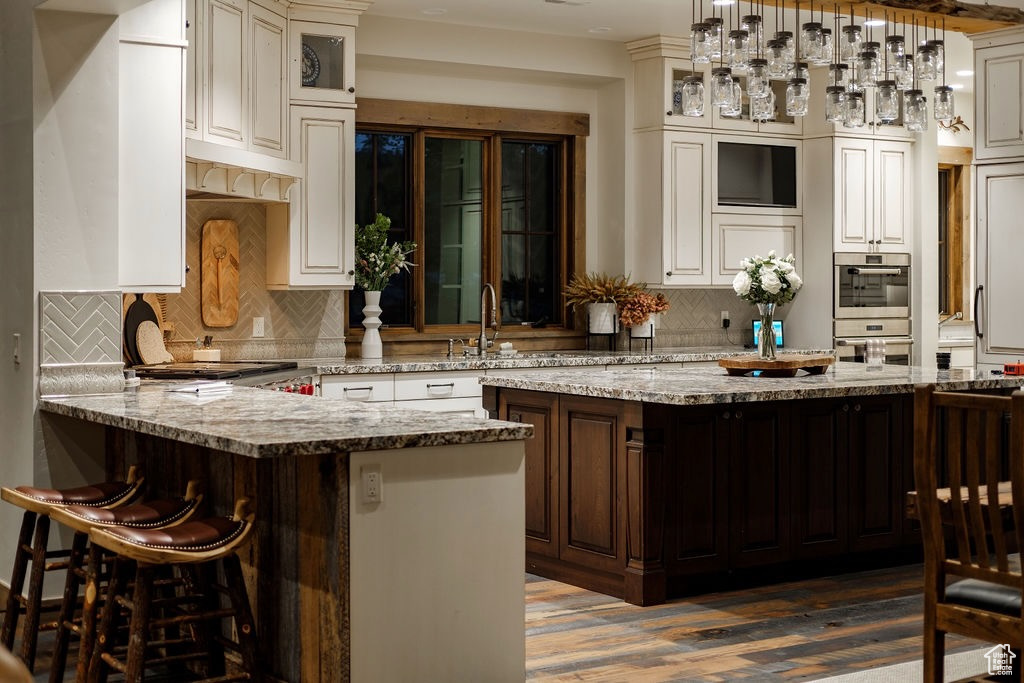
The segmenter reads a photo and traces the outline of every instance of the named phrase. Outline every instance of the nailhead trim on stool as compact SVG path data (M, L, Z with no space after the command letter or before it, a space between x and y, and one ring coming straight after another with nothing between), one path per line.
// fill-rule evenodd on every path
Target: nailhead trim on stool
M30 672L34 670L44 575L45 571L66 568L64 563L47 564L48 559L69 557L69 550L48 551L47 546L51 512L58 506L70 503L92 506L114 507L130 501L138 494L143 480L132 466L124 482L106 482L69 489L47 489L25 486L0 489L0 498L25 510L20 531L5 613L0 633L0 644L12 651L19 618L24 608L25 618L22 634L20 657ZM22 594L26 572L30 561L32 565L28 594Z

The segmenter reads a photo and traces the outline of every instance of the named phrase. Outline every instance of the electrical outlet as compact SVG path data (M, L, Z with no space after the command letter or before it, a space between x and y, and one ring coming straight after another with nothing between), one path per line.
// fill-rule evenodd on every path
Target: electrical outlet
M263 338L265 335L265 319L262 317L254 317L252 320L252 338Z
M377 504L382 502L383 496L383 483L380 465L366 465L361 468L362 492L362 502L365 504Z
M730 325L730 315L728 310L722 310L721 313L721 325L723 329L728 329Z

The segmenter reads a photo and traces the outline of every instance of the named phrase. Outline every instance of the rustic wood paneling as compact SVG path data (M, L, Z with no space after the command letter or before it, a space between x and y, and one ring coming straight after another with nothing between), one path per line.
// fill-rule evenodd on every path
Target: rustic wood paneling
M558 520L559 475L557 458L558 452L558 410L557 395L530 392L517 394L510 398L504 397L499 409L501 418L512 421L534 425L534 437L525 442L525 474L526 508L525 519L527 551L556 557L559 551Z
M493 107L365 98L358 98L356 114L356 124L366 123L409 126L429 128L436 127L519 133L538 133L560 135L589 135L589 115L584 113L565 113Z
M847 527L845 523L847 504L847 484L848 480L843 407L830 400L816 402L801 409L800 426L791 431L792 445L792 465L794 555L799 558L807 559L839 554L847 550Z

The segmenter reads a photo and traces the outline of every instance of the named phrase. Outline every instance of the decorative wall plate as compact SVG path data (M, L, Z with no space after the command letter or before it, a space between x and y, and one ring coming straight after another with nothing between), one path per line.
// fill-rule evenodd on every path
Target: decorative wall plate
M320 64L319 59L315 51L309 44L303 43L302 48L301 79L303 86L311 86L315 84L320 72Z

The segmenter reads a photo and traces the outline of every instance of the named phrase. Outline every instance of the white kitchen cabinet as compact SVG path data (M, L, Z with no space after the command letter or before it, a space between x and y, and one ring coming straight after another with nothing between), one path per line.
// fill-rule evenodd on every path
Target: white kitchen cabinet
M200 0L185 0L186 16L186 38L188 45L186 57L186 63L185 82L186 86L185 101L185 131L186 137L201 139L200 122L202 115L202 101L203 65L205 61L203 55L203 42L200 38Z
M981 47L976 43L975 54L975 159L980 161L1024 157L1024 42L1024 33L1018 31L990 41L991 46ZM1014 40L1009 44L997 44L1009 39Z
M912 144L898 141L845 138L835 138L833 168L835 188L834 197L834 250L840 252L907 252L910 247L908 242L913 222L912 183ZM822 178L808 179L812 183L820 183Z
M121 19L118 53L118 187L129 189L118 194L118 285L126 291L177 292L184 286L185 248L184 210L184 133L185 13L184 2L162 2L161 9L171 15L171 22L157 21L152 28L143 20L128 16ZM159 35L159 28L173 26L171 35Z
M302 15L293 13L289 22L290 68L289 78L291 102L316 104L355 104L355 26L299 20ZM339 22L345 15L338 15Z
M288 110L287 89L287 22L285 18L254 3L250 3L248 21L248 55L249 109L251 113L249 144L251 150L278 157L287 157Z
M247 10L249 5L243 0L205 0L204 25L205 81L204 95L205 111L204 140L241 148L246 146L245 128L248 115L248 95L246 87Z
M875 119L875 88L868 88L864 90L865 112L865 125L855 128L846 127L842 122L830 122L825 119L825 88L831 84L828 79L829 73L827 68L815 68L810 70L811 76L810 82L812 94L809 101L808 112L804 119L804 134L809 137L832 135L866 139L888 139L913 141L917 134L906 129L902 124L902 117L891 124L883 124ZM931 99L931 92L926 89L927 96ZM902 96L900 104L902 114ZM935 125L932 120L929 125Z
M711 285L730 285L740 269L740 260L756 255L765 256L771 251L782 257L793 254L798 264L802 262L802 220L801 216L780 215L721 214L715 213L712 218L712 240L713 268Z
M292 153L298 152L303 168L303 178L291 187L289 204L272 204L267 206L267 289L308 288L351 288L354 284L354 110L346 108L293 106L289 107Z
M322 376L320 383L322 397L339 399L356 402L379 403L391 404L394 399L394 373L374 373L372 374L346 375L326 375Z
M324 375L321 379L321 396L351 401L395 406L409 409L451 413L482 417L488 417L482 407L482 386L478 381L483 372L467 371L444 372L377 373L352 375Z
M710 285L712 280L711 257L711 170L712 140L710 135L672 131L652 131L635 134L638 165L636 176L637 207L638 217L634 224L632 275L638 280L665 285Z
M1021 304L1021 294L1024 290L1024 272L1020 258L1021 236L1020 224L1024 211L1024 163L977 165L976 170L977 225L975 258L976 268L976 287L974 319L978 332L976 360L979 367L1002 368L1003 363L1024 360L1024 317Z

